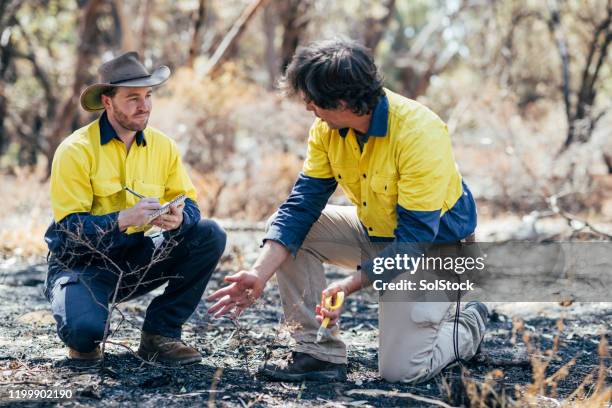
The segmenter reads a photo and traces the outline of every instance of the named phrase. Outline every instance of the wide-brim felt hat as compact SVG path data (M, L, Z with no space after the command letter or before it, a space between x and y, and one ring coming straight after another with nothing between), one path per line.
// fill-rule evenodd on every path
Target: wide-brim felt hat
M113 87L152 87L160 85L166 81L169 77L171 72L167 66L161 66L150 73L139 60L138 52L128 52L101 65L98 71L100 78L100 82L89 86L83 91L80 97L81 106L87 111L92 112L103 110L104 107L101 101L101 94L106 90Z

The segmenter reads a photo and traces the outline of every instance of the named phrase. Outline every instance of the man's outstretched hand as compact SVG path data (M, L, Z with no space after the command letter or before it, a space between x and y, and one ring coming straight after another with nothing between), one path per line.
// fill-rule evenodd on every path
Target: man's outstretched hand
M230 283L229 285L217 290L206 299L209 301L218 301L208 309L208 314L213 314L215 318L220 317L229 312L235 317L239 316L243 310L247 308L251 305L261 296L267 280L262 279L254 270L243 270L239 272L225 277L224 281Z
M208 301L218 301L208 309L208 314L213 314L215 318L219 317L231 311L234 317L240 316L241 312L254 303L261 295L267 282L289 255L289 251L281 244L274 241L269 240L264 243L263 249L258 258L250 270L242 270L235 274L224 277L224 281L230 283L229 285L216 291L207 298Z

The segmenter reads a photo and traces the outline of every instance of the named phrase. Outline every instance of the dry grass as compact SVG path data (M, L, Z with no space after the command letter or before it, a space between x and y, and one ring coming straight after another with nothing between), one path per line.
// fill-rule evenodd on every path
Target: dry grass
M249 81L238 71L230 66L223 74L213 80L200 78L192 70L181 70L177 72L168 88L156 98L152 119L152 123L177 140L196 186L201 193L199 201L205 216L262 220L269 216L284 199L292 186L301 168L302 158L305 153L308 130L313 118L298 102L281 97L277 92L267 90Z
M504 372L499 369L493 370L486 375L483 381L477 381L465 375L463 379L467 396L472 407L570 407L608 407L612 397L612 387L606 384L607 372L608 368L605 363L609 355L609 350L606 336L602 334L598 348L600 364L589 373L569 396L560 399L558 395L558 386L560 381L567 378L576 362L574 357L551 373L547 374L548 369L553 361L560 361L558 353L561 342L560 338L565 326L562 319L557 320L557 332L553 339L553 343L551 349L541 350L534 345L533 333L526 330L522 320L516 319L513 324L512 337L513 344L517 335L522 333L522 339L526 346L531 359L532 375L532 382L525 386L515 385L515 392L513 396L498 392L497 384L499 379L504 379Z
M0 259L15 255L25 258L39 257L46 254L47 248L43 238L44 233L51 220L51 212L48 191L48 183L40 182L41 174L36 171L21 171L17 170L15 175L0 175L0 196L4 201L2 214L0 218Z

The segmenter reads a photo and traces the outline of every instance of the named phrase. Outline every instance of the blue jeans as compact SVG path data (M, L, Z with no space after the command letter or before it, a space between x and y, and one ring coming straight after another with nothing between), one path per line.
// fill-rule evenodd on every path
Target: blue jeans
M141 242L126 249L122 255L111 260L99 260L82 264L73 261L67 266L56 259L50 258L46 294L56 321L58 335L66 345L80 352L91 352L102 339L108 315L108 306L119 284L116 300L129 300L149 292L167 282L167 286L162 294L153 299L147 309L143 329L147 332L175 338L180 337L182 326L195 310L210 278L225 248L227 234L212 220L200 220L196 225L174 240L176 245L161 244L167 251L159 262L151 262L155 254L155 246L152 239L143 236ZM120 270L124 275L119 279Z

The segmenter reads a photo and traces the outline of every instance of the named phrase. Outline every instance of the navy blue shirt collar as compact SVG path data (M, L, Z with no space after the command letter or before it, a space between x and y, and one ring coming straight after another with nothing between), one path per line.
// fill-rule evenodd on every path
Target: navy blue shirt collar
M115 139L121 140L112 126L108 119L106 111L104 111L99 120L100 136L101 145L104 145ZM135 137L135 139L138 146L146 146L146 142L143 131L137 131Z
M387 135L388 119L388 100L386 95L383 95L379 100L377 104L372 113L370 125L368 130L366 134L368 136L383 137ZM348 134L349 128L342 128L338 131L343 138Z

